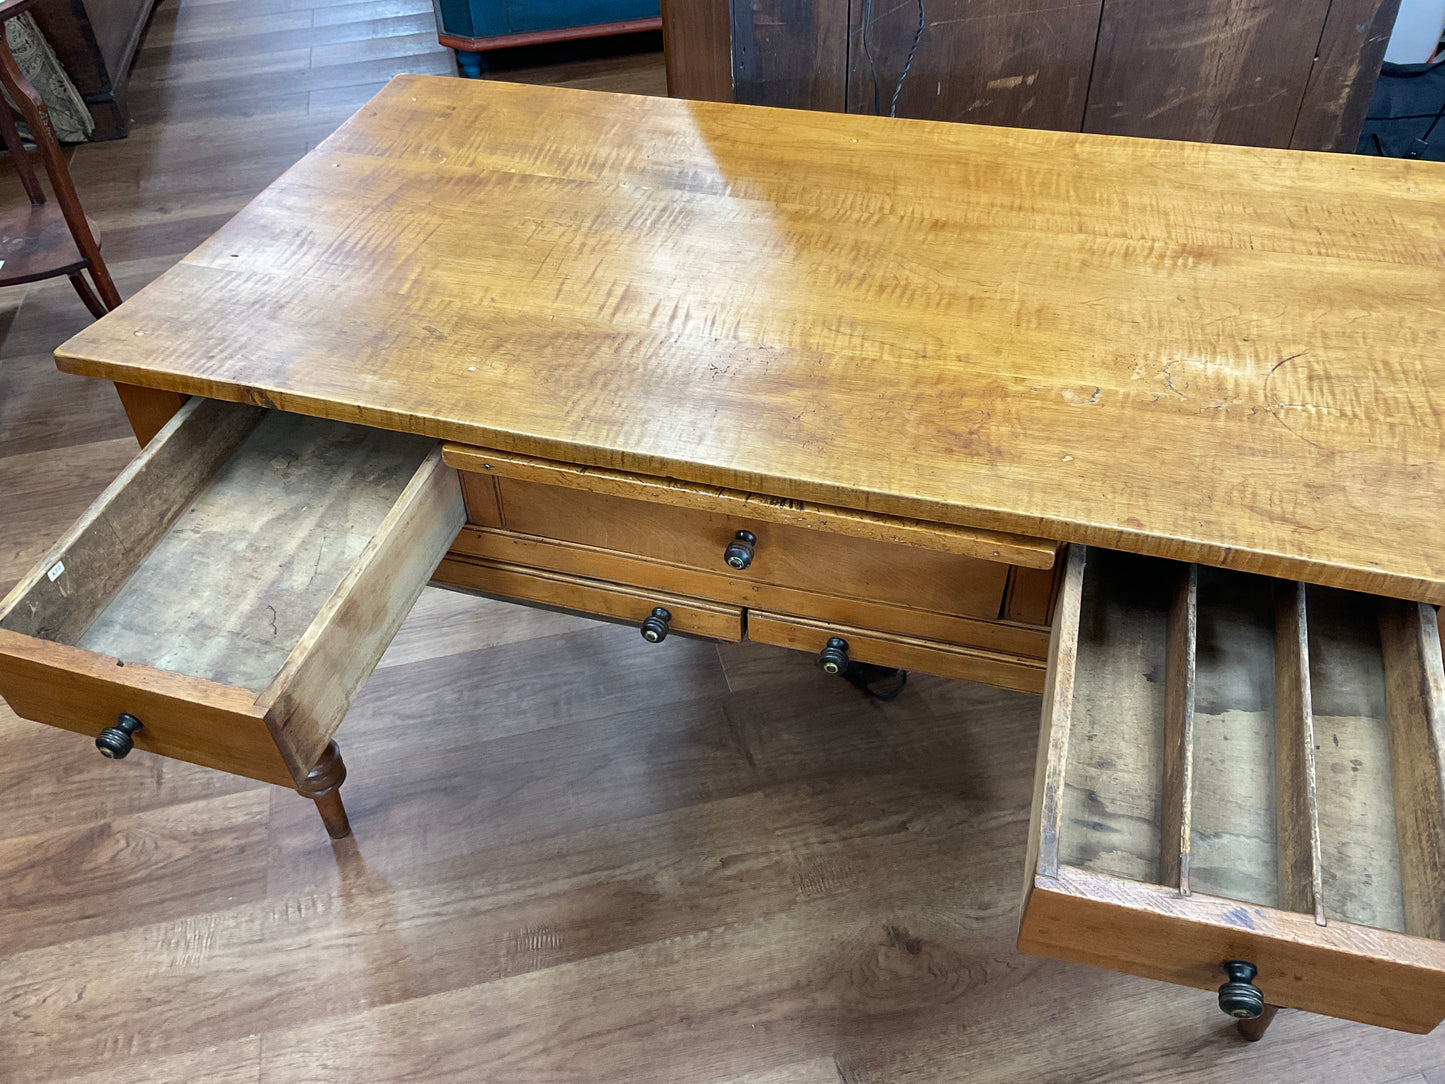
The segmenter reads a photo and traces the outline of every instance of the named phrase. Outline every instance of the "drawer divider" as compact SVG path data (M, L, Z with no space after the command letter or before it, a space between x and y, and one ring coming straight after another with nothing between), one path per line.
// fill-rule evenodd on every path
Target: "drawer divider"
M1323 899L1322 849L1319 820L1306 593L1303 583L1281 581L1276 592L1275 636L1276 768L1279 907L1293 911L1313 914L1319 927L1327 925Z
M1043 724L1036 768L1034 817L1037 822L1030 834L1031 845L1038 848L1028 865L1031 883L1035 869L1040 876L1056 878L1059 871L1059 837L1062 824L1066 768L1078 649L1086 550L1084 546L1072 545L1067 548L1065 570L1059 593L1049 651L1042 716Z
M1194 738L1198 612L1198 566L1191 564L1182 566L1170 607L1166 646L1166 678L1159 872L1160 884L1177 886L1182 895L1189 895L1189 865Z
M1384 659L1386 703L1406 929L1409 934L1445 940L1445 782L1441 782L1445 748L1445 686L1438 620L1433 605L1384 599L1380 608L1380 630Z

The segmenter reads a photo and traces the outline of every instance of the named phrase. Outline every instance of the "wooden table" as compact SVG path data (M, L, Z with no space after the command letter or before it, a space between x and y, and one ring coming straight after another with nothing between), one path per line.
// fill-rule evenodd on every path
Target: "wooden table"
M1039 781L1021 944L1033 950L1213 989L1230 959L1255 965L1268 1001L1421 1031L1445 1017L1445 682L1435 604L1445 600L1445 558L1436 542L1441 494L1444 171L1432 164L807 113L402 76L186 260L56 352L61 369L116 381L146 451L0 608L0 690L20 714L93 735L119 756L132 745L297 787L344 833L334 729L425 580L637 623L654 643L673 633L763 640L819 653L827 670L874 662L1044 692ZM1220 1000L1250 1017L1258 1001L1246 983Z

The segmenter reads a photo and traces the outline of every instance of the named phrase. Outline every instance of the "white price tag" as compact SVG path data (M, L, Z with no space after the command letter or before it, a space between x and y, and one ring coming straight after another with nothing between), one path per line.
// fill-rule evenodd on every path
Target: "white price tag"
M53 583L65 570L64 563L59 561L48 570L48 579Z

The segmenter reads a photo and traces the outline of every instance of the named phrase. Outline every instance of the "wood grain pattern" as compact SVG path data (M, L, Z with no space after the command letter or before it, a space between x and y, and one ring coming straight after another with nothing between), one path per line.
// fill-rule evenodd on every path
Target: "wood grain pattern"
M730 0L662 0L661 7L667 87L667 93L675 98L733 102L733 86Z
M1062 562L1056 562L1055 568L1047 571L1016 566L1011 569L1001 616L1004 620L1037 625L1051 625L1053 617L1055 600L1062 574Z
M1215 569L1200 569L1191 806L1191 890L1266 906L1279 906L1280 820L1279 780L1275 765L1279 723L1273 653L1277 638L1274 581Z
M152 549L264 417L262 411L197 400L164 428L160 438L133 460L43 558L39 560L0 603L0 626L16 633L72 644L88 629Z
M187 401L187 397L178 393L161 391L124 384L117 384L116 389L129 422L141 445L145 447Z
M186 496L181 511L149 545L129 552L129 576L74 642L92 651L263 693L296 652L310 649L307 633L328 602L362 568L415 478L428 471L425 462L434 445L424 439L275 412L267 412L221 465L202 475L202 485L187 486L184 472L172 481L157 463L143 474L158 491L172 486ZM144 520L141 512L111 507L103 512L107 521ZM252 421L251 410L228 404L210 404ZM349 636L362 638L371 628L357 619ZM430 569L423 569L408 586L418 591ZM78 600L88 593L78 582L70 588ZM414 537L442 526L413 526ZM195 429L203 416L197 413L186 425Z
M1307 608L1304 585L1296 583L1280 583L1276 595L1275 678L1275 777L1278 796L1278 888L1280 908L1313 914L1320 926L1326 923L1323 901L1321 849L1316 774L1316 750L1310 675Z
M846 14L843 5L823 3L800 3L796 0L731 0L731 36L734 101L749 104L841 112L846 108L849 65Z
M507 532L466 527L457 537L452 552L552 570L585 577L753 608L809 616L817 620L898 633L1044 660L1050 635L1045 627L970 618L906 606L891 605L867 599L812 592L750 580L743 575L695 569L573 543L560 542Z
M897 116L1016 127L1078 131L1082 124L1102 3L1098 0L929 0L925 7L926 23L911 69L898 96ZM849 111L887 115L918 26L917 3L873 3L850 3ZM866 49L864 41L865 13L872 12ZM879 76L876 97L873 71Z
M552 485L592 493L653 502L675 507L743 516L749 521L774 523L904 545L1045 570L1052 569L1058 545L1045 540L833 508L667 479L585 467L449 444L443 448L446 461L460 471ZM498 525L473 519L486 525Z
M816 656L833 636L847 640L849 657L856 661L929 673L937 676L977 681L1026 692L1039 692L1043 688L1044 668L1037 660L1012 657L992 652L874 631L749 610L747 622L748 639L761 643L790 648Z
M811 593L826 593L954 615L994 619L1000 611L1008 575L1007 564L839 533L751 518L739 512L707 511L504 478L498 480L504 523L509 531L592 546L700 570L729 570L722 554L741 529L755 534L755 557L748 568L732 575L741 582L757 581Z
M93 737L114 723L121 711L134 715L145 725L134 736L135 748L252 778L291 787L292 777L264 724L263 714L248 691L141 665L131 665L89 651L19 635L0 627L0 677L5 701L19 716ZM93 749L77 748L77 755L101 755Z
M1070 737L1062 750L1067 762L1053 772L1062 780L1062 817L1058 841L1060 862L1146 883L1157 879L1161 868L1167 665L1166 645L1169 613L1178 568L1166 562L1138 559L1090 548L1081 589L1070 715Z
M1428 601L1445 600L1445 576L1432 516L1445 450L1436 417L1439 263L1428 239L1441 230L1444 180L1427 164L913 122L405 77L175 269L58 351L66 371L328 415L529 455L888 514L1136 551ZM441 224L466 217L481 199L505 223L483 246Z
M442 463L440 447L433 447L392 503L378 527L318 611L258 700L279 749L299 781L322 755L356 694L372 671L464 523L465 513L457 472ZM360 490L359 477L352 484Z
M1414 935L1445 940L1445 785L1441 785L1445 762L1445 672L1442 668L1438 616L1432 606L1385 600L1380 607L1381 644L1384 656L1386 702L1389 715L1389 739L1406 931Z
M1292 148L1354 153L1377 77L1400 6L1399 0L1331 0L1311 71L1289 143Z
M637 627L657 607L663 607L671 613L670 631L724 641L737 641L743 637L743 613L704 601L651 592L640 592L608 583L497 562L449 557L437 573L446 583L487 594L615 620Z
M1256 3L1251 0L1186 0L1161 6L1144 0L1109 0L1104 6L1083 131L1287 148L1314 64L1314 45L1320 40L1333 0L1300 0L1290 3Z
M1308 595L1311 693L1316 741L1317 791L1323 867L1323 904L1328 922L1346 921L1405 933L1406 921L1390 740L1390 722L1385 665L1379 618L1381 600L1346 593L1310 588Z
M1036 877L1026 905L1028 915L1020 939L1020 948L1212 991L1223 981L1222 960L1247 958L1261 970L1256 982L1270 1003L1408 1031L1429 1032L1445 1017L1445 943L1339 922L1320 928L1311 916L1246 905L1196 892L1185 900L1169 888L1135 883L1066 866L1054 878Z
M459 477L464 499L468 523L493 528L499 528L503 525L496 479L474 473L460 472Z
M1196 660L1198 632L1198 568L1192 565L1180 567L1169 614L1165 650L1166 677L1162 787L1160 793L1160 823L1159 884L1176 886L1184 897L1190 894L1189 867L1192 830L1191 813L1194 789Z
M94 735L124 711L142 719L138 747L275 782L278 748L292 778L302 779L320 756L350 704L466 518L456 473L425 440L195 398L184 407L0 605L0 687L14 710L27 717ZM255 727L259 718L274 732L275 745Z
M429 589L355 705L345 730L356 842L332 851L307 801L260 783L138 753L119 766L96 756L82 737L17 719L0 704L0 837L21 840L0 850L7 913L32 915L27 951L0 937L8 1026L0 1031L0 1072L32 1084L292 1084L344 1076L449 1082L611 1079L647 1084L833 1084L841 1078L919 1084L1023 1080L1307 1084L1434 1084L1445 1065L1440 1042L1299 1012L1282 1012L1262 1044L1238 1043L1207 992L1018 953L1013 946L1039 715L1036 697L915 674L900 701L876 706L796 653L746 642L722 647L682 639L659 653L630 630ZM303 7L281 0L169 0L159 5L132 81L135 125L126 141L80 147L71 167L107 242L127 297L164 270L369 95L387 69L332 60L312 91L273 87L264 73L282 27L367 39L433 16L426 0L356 0ZM65 282L0 296L0 507L0 534L15 577L32 563L136 452L111 388L56 372L46 352L88 319ZM656 54L532 67L524 76L628 91L663 78ZM224 62L171 64L177 42L223 51ZM432 61L397 44L390 70ZM247 791L243 807L208 800Z
M1026 891L1036 875L1055 877L1059 864L1059 841L1063 817L1064 769L1067 764L1078 653L1078 642L1087 548L1072 545L1066 552L1065 570L1060 589L1058 615L1051 637L1043 697L1042 720L1036 762L1026 875Z

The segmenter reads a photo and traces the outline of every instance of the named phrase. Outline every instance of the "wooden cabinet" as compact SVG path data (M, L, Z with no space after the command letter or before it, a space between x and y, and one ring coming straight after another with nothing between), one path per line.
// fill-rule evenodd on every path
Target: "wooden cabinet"
M1073 548L1067 561L1051 646L1020 948L1210 990L1226 982L1225 961L1248 961L1265 1002L1406 1030L1428 1032L1445 1016L1445 804L1442 796L1445 687L1437 613L1429 606L1104 551Z
M1100 0L1063 7L1031 0L928 0L920 35L920 5L767 0L669 0L663 7L670 93L674 96L823 110L888 114L896 103L896 115L973 123L1316 150L1353 151L1398 7L1398 0L1196 0L1168 5L1135 0Z
M125 88L131 66L156 0L40 0L31 13L92 114L96 126L91 138L97 141L121 138L127 134L129 121L125 107Z

